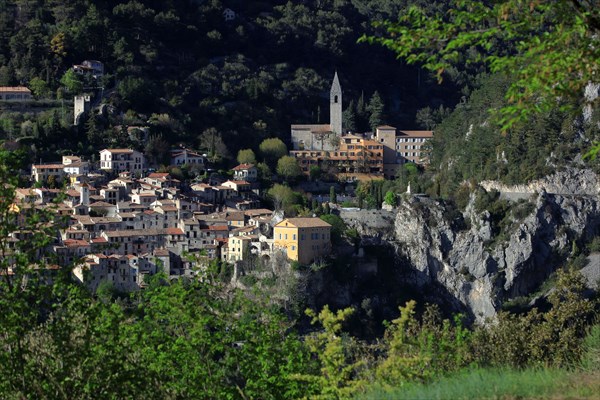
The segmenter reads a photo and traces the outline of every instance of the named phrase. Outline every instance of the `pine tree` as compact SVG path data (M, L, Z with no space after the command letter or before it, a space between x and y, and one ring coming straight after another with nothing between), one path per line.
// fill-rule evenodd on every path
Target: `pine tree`
M384 103L381 97L376 90L371 97L367 109L369 112L369 126L374 132L377 126L381 125L383 118Z
M361 95L358 100L356 107L356 115L357 119L356 121L357 131L363 131L368 129L368 125L367 120L368 120L367 109L364 98L364 92L361 92Z
M348 131L353 132L357 132L357 127L356 123L357 117L356 107L353 100L351 100L347 108L343 113L343 129L346 133Z

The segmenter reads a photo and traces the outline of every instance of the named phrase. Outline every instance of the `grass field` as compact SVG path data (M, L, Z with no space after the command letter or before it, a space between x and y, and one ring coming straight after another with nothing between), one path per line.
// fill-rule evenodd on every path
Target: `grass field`
M421 399L425 400L448 399L600 399L600 372L568 372L563 370L549 369L533 369L521 371L511 370L478 369L464 372L458 375L445 378L428 385L422 385L410 384L403 387L390 390L378 388L358 398L367 399Z
M455 375L445 377L426 385L410 383L400 387L392 388L374 387L368 392L356 397L360 399L417 399L428 400L481 399L548 399L552 400L575 399L600 399L600 325L596 324L593 328L584 342L584 354L579 364L570 369L535 368L522 370L508 369L472 369L463 371Z

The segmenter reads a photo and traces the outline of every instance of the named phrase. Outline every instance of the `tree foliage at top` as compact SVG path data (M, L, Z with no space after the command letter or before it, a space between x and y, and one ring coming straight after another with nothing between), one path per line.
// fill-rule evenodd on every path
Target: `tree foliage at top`
M158 132L154 125L151 134L161 134L170 144L183 143L191 147L200 146L199 137L209 127L216 127L233 155L243 148L256 148L263 139L276 136L287 142L291 123L325 123L328 115L326 97L334 70L338 69L347 99L358 98L360 92L373 93L378 89L384 104L394 105L384 114L394 118L384 123L411 125L417 108L455 98L429 82L418 88L415 69L387 60L385 49L355 43L362 32L372 32L369 22L372 17L390 18L407 6L407 1L383 0L374 5L365 0L342 1L268 2L241 2L230 4L220 1L159 2L144 0L124 0L105 2L86 0L54 1L0 0L0 85L25 85L31 88L37 98L71 100L73 94L103 87L106 101L116 107L117 114L109 116L98 136L102 143L89 142L84 135L73 134L73 140L65 140L64 148L88 156L98 146L129 145L116 138L109 128L125 123L130 126L143 124L152 113L169 115L176 123L169 132ZM104 63L106 76L94 82L84 75L72 76L71 67L84 60L98 60ZM56 148L49 141L39 140L31 159L56 157ZM5 129L1 123L0 138L15 138L15 127ZM369 129L364 116L358 115L356 128L360 131ZM15 116L0 112L0 120L11 120L12 125L23 122ZM235 11L236 19L226 22L222 12L228 7ZM68 102L61 111L67 125L70 121ZM358 59L369 59L370 63L359 63ZM137 150L143 150L143 143L139 143ZM121 115L136 116L132 120Z
M386 31L380 36L363 37L363 40L379 43L389 48L409 63L419 64L436 73L440 81L445 71L461 63L477 63L486 65L492 73L509 74L513 79L506 92L508 103L500 109L499 121L505 130L511 128L515 123L528 120L532 114L550 110L556 106L557 98L581 96L582 90L588 82L597 82L600 69L600 41L600 11L592 0L542 0L538 1L506 0L495 2L477 2L469 0L452 1L450 8L444 13L429 13L416 6L411 7L395 21L385 21L377 24Z

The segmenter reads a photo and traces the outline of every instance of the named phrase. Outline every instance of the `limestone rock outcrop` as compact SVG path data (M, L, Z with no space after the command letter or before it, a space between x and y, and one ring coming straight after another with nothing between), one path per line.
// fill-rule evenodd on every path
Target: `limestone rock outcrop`
M427 198L413 198L402 203L398 210L395 221L395 244L398 248L398 253L404 256L418 273L414 283L418 285L438 283L444 286L457 302L470 312L476 321L481 322L495 315L503 301L519 296L527 295L556 269L570 251L573 241L593 237L600 227L600 202L598 196L582 195L554 195L543 192L535 200L533 211L520 220L515 219L507 239L497 240L493 236L487 211L478 214L468 207L464 215L471 220L470 228L457 231L445 217L443 204Z
M557 268L563 265L571 252L574 242L584 243L600 233L600 199L598 195L599 179L592 170L565 170L543 180L521 187L507 187L492 182L485 185L490 189L501 189L502 198L510 200L520 199L521 213L511 213L509 223L504 226L502 235L495 231L488 211L475 212L475 196L471 194L471 200L462 215L462 223L457 223L457 214L450 212L445 205L428 197L418 196L406 196L394 211L354 211L341 213L342 218L362 235L364 245L389 245L393 247L405 278L418 287L429 285L441 285L450 302L455 305L457 310L465 311L478 323L494 317L505 301L530 294ZM510 196L515 193L521 193L517 198Z

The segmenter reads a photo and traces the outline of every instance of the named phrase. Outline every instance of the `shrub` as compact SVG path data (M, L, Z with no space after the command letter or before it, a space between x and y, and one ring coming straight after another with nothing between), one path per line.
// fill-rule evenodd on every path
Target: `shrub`
M600 371L600 324L595 324L597 325L592 326L585 338L582 345L583 353L581 364L582 368L589 371Z
M589 251L592 252L600 252L600 236L595 236L597 237L594 237L588 246Z
M244 275L239 278L239 279L242 284L247 287L250 287L255 285L257 281L257 278L253 275Z

